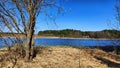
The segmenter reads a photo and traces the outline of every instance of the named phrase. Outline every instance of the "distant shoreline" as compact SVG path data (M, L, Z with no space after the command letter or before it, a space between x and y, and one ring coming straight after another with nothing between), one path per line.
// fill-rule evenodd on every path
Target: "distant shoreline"
M92 40L90 39L95 40L120 40L120 39L113 39L101 38L78 38L66 37L34 37L37 38L44 38L57 39L88 39Z
M52 36L54 37L50 36L42 36L34 35L34 38L44 38L57 39L83 39L84 41L84 39L97 40L120 40L120 39L115 39L103 38L80 38L68 37L56 37ZM11 36L12 37L8 36L4 37L6 36L2 37L0 37L1 38L18 38L16 37L21 38L25 38L25 36L15 36L17 37Z

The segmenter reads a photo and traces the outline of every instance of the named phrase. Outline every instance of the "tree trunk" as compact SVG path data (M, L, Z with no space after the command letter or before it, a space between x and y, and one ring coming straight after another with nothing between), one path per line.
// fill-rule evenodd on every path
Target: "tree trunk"
M32 39L31 50L31 54L30 59L31 61L34 56L34 36Z
M33 58L34 50L34 36L33 38L34 33L35 21L35 16L30 15L30 22L29 20L30 24L29 27L30 27L28 31L27 37L26 48L26 54L25 61L29 61Z
M29 30L27 38L26 47L26 54L25 61L30 61L28 60L32 59L34 52L34 37L33 39L34 30L32 29L33 30Z
M26 52L25 61L29 61L30 57L30 45L31 47L30 41L30 37L31 35L30 34L31 30L28 31L27 39L25 40L27 40L25 45L26 47Z

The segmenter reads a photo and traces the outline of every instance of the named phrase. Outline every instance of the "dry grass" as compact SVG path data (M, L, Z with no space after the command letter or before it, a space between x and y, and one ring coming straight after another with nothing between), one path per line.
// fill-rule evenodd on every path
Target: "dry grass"
M97 51L90 53L91 51L90 49L79 49L71 47L41 47L43 48L38 48L38 53L36 57L34 58L32 62L27 62L27 63L22 59L19 60L18 58L17 62L18 63L16 63L14 68L108 68L108 66L106 64L99 60L95 58L95 55L99 55L100 56L98 53L98 52L102 54L102 53L106 54L105 56L104 54L105 58L107 54L106 52L98 51L97 53ZM4 62L6 63L0 62L1 66L0 68L2 67L6 68L8 67L12 68L13 64L10 62ZM110 58L113 60L116 60L114 59ZM91 50L93 51L95 50ZM118 60L117 62L119 62Z

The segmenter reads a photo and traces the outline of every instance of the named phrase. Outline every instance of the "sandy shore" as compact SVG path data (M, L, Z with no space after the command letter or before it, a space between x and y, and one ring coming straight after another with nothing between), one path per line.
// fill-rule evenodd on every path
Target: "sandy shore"
M80 38L68 37L62 37L50 36L44 36L34 35L34 38L44 38L57 39L84 39L97 40L120 40L120 39L113 39L101 38ZM0 38L9 38L7 37L12 38L25 38L25 35L16 35L15 37L13 36L3 36Z

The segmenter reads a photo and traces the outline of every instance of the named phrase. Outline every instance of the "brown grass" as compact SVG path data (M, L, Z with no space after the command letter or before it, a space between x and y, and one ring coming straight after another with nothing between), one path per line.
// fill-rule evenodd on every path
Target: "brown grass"
M43 48L38 48L38 51L36 56L33 60L32 62L24 62L24 60L22 59L18 59L16 64L15 64L14 68L108 68L108 65L104 63L100 60L96 59L95 57L97 54L100 58L100 54L105 54L101 56L106 57L107 57L107 54L109 54L103 51L96 51L92 49L81 49L70 47L41 47ZM6 63L0 62L0 66L5 68L9 67L11 68L13 67L13 63L12 63L8 61L4 62ZM111 58L111 59L115 61L115 59ZM0 54L2 55L3 53L1 52ZM119 62L119 61L120 60L116 61ZM115 56L117 55L112 55Z

